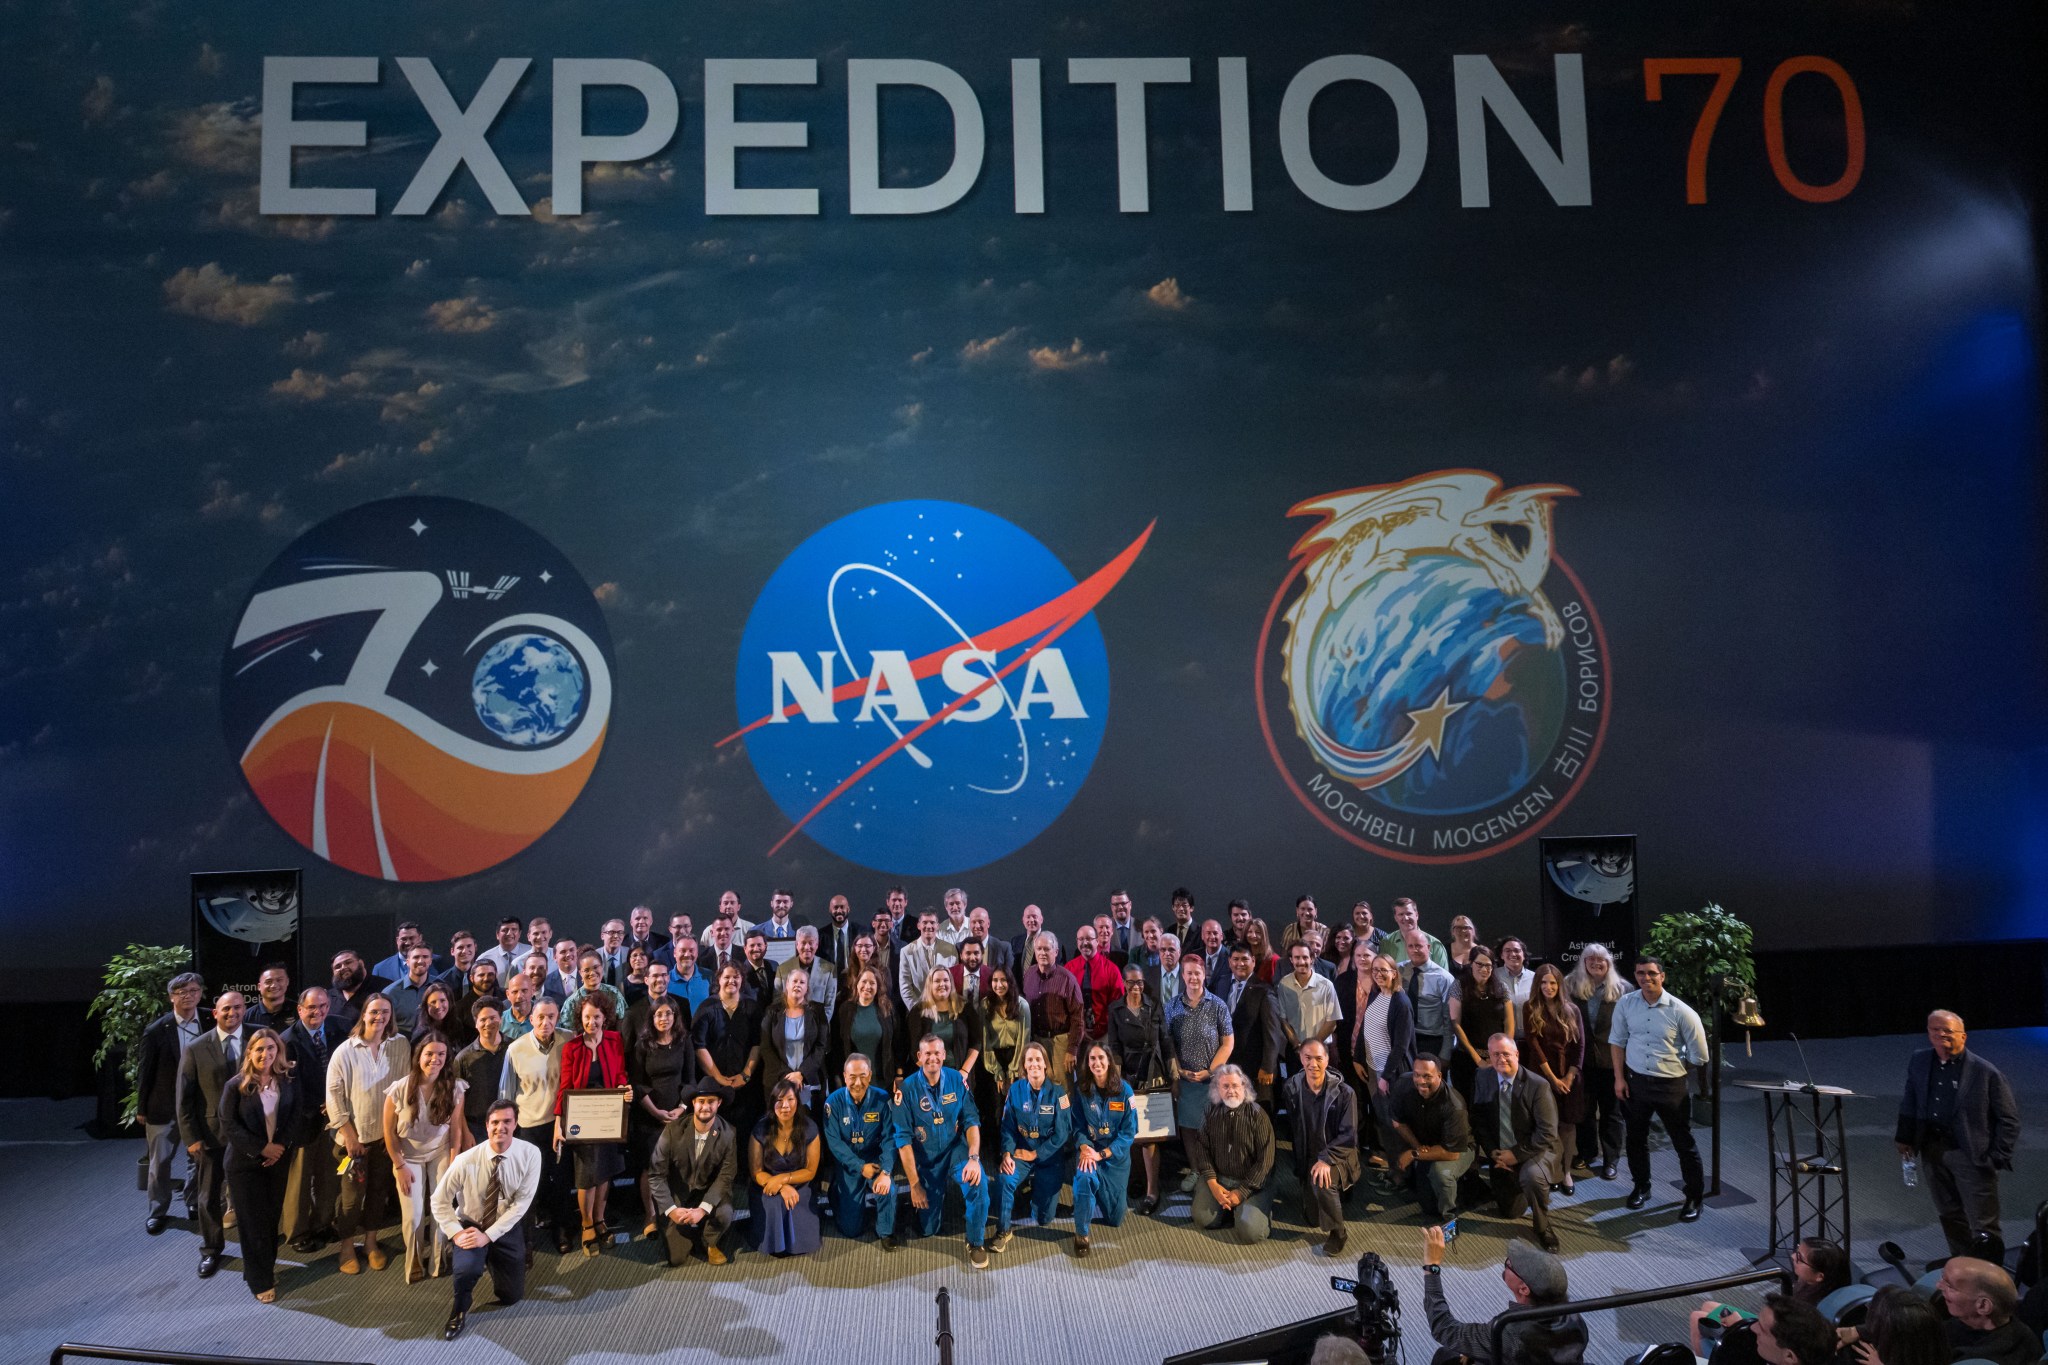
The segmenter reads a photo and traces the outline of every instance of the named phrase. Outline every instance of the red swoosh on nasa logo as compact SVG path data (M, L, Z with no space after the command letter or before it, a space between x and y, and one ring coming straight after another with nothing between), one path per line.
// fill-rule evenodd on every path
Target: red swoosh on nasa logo
M1155 518L1129 546L1090 577L1036 609L972 637L975 647L995 653L1038 636L1023 652L967 694L962 695L871 758L819 800L768 852L771 858L809 822L888 759L977 698L1086 618L1128 571L1144 547L1157 523ZM939 674L945 658L958 648L942 649L921 657L912 663L913 676L921 679ZM868 680L861 678L834 689L834 702L863 694ZM772 719L765 716L718 742L721 747ZM793 703L783 709L785 716L799 710Z
M1085 615L1117 584L1137 558L1156 524L1156 518L1134 542L1096 573L1040 607L971 638L976 648L999 653L1064 620ZM911 661L912 676L920 680L939 675L945 659L961 647L951 645ZM834 703L864 695L868 679L862 676L837 687L831 697ZM714 747L721 747L774 720L773 715L765 715L717 741ZM793 701L781 710L784 717L796 714L800 707Z

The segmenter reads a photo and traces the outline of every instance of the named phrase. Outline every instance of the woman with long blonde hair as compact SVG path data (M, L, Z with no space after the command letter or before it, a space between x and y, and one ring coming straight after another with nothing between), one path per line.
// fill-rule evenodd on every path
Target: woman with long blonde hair
M225 1149L223 1169L236 1215L245 1282L259 1302L274 1303L277 1235L289 1182L289 1152L302 1126L305 1105L278 1034L269 1028L259 1028L246 1039L240 1071L223 1089L218 1112Z

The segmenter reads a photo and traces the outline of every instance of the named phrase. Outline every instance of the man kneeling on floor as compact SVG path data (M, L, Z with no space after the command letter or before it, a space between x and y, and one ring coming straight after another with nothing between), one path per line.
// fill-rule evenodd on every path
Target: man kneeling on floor
M1451 1315L1440 1281L1445 1249L1443 1229L1433 1226L1424 1229L1423 1263L1426 1311L1431 1335L1440 1347L1430 1365L1455 1365L1464 1360L1476 1365L1582 1365L1590 1334L1581 1316L1561 1311L1556 1316L1525 1320L1508 1325L1503 1335L1504 1361L1494 1362L1491 1352L1491 1313L1483 1320L1467 1323ZM1501 1276L1517 1306L1564 1305L1568 1296L1567 1276L1562 1262L1555 1256L1518 1239L1508 1243Z
M523 1220L540 1182L541 1154L534 1145L516 1138L517 1108L511 1100L499 1100L486 1114L486 1141L466 1150L451 1162L432 1194L432 1218L453 1245L453 1308L443 1334L452 1341L463 1332L476 1283L488 1268L498 1303L509 1306L523 1297L526 1260Z

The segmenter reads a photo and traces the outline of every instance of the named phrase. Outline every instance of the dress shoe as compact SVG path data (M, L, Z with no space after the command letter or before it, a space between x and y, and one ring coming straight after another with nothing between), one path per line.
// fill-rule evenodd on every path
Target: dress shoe
M1157 1195L1148 1195L1140 1200L1137 1206L1137 1212L1143 1215L1150 1215L1156 1212L1161 1202Z
M203 1279L210 1278L220 1269L223 1254L215 1252L207 1252L202 1254L198 1264L197 1271L198 1277Z
M377 1238L372 1237L367 1240L366 1249L366 1256L368 1267L371 1271L381 1271L388 1264L389 1256Z
M1073 1253L1076 1258L1087 1258L1090 1254L1090 1239L1084 1236L1077 1235L1074 1240Z
M444 1339L451 1341L456 1340L462 1333L466 1325L466 1313L458 1310L451 1313L444 1327Z
M1560 1241L1554 1233L1546 1232L1537 1239L1540 1246L1543 1250L1554 1255L1560 1251Z
M898 1234L893 1232L881 1240L882 1251L889 1253L893 1253L901 1250L905 1244L903 1238Z
M1618 1178L1620 1169L1617 1163L1609 1162L1599 1168L1599 1177L1612 1182Z
M358 1257L357 1244L352 1240L344 1242L339 1257L339 1271L344 1274L353 1275L360 1273L361 1267Z
M719 1247L709 1247L706 1252L706 1261L712 1266L723 1266L729 1263L731 1257Z
M1652 1197L1651 1189L1645 1185L1634 1189L1625 1202L1627 1208L1631 1210L1639 1210L1647 1206Z
M1678 1216L1680 1221L1689 1223L1698 1221L1702 1214L1702 1200L1690 1197L1684 1200Z
M566 1255L572 1250L574 1244L567 1227L557 1227L555 1231L555 1243L558 1253Z
M294 1239L290 1244L291 1249L295 1252L302 1255L311 1255L316 1253L322 1248L322 1242L317 1238L310 1235Z
M153 1214L147 1218L145 1225L147 1234L151 1236L160 1235L165 1229L168 1223L167 1215Z
M425 1265L417 1261L413 1261L408 1264L406 1271L406 1283L409 1285L421 1282L427 1278L427 1270Z
M231 1207L224 1212L222 1220L222 1226L224 1230L232 1230L238 1226L238 1218L235 1210Z
M1558 1191L1567 1197L1575 1195L1575 1184L1572 1179L1568 1178L1561 1183Z
M1334 1258L1343 1254L1347 1241L1347 1230L1341 1226L1328 1234L1323 1246L1325 1256Z

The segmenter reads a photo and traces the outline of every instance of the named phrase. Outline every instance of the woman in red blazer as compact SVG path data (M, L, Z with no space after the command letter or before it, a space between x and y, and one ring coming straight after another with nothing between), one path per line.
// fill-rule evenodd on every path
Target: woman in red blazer
M557 1091L555 1145L558 1157L564 1145L563 1116L569 1092L581 1089L620 1089L629 1105L632 1098L623 1046L619 1034L606 1029L606 1013L595 1000L585 1000L580 1008L579 1032L562 1047L560 1085ZM608 1239L609 1230L605 1222L606 1200L611 1181L624 1169L622 1144L581 1142L573 1145L574 1182L582 1218L582 1246L586 1256L597 1256L601 1241Z

